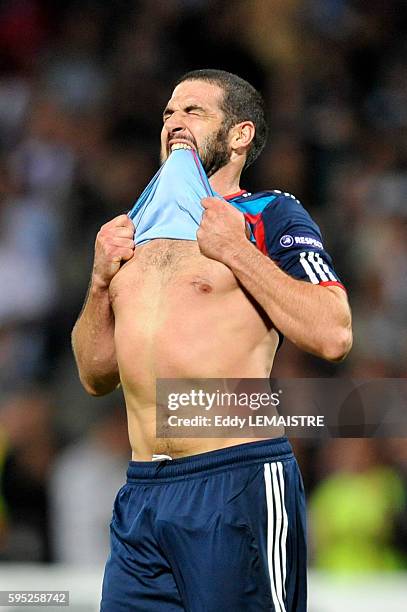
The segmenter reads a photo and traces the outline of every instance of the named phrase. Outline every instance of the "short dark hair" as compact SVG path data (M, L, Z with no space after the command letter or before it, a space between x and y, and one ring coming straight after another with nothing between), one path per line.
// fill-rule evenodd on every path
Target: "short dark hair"
M243 121L252 121L255 127L255 135L247 154L245 168L251 165L258 157L266 144L268 129L265 113L264 100L258 91L249 83L240 77L232 73L226 71L214 69L201 69L188 72L178 79L174 86L176 86L185 81L192 80L202 80L217 85L223 90L224 94L221 104L221 109L225 116L225 127L227 132L235 125Z

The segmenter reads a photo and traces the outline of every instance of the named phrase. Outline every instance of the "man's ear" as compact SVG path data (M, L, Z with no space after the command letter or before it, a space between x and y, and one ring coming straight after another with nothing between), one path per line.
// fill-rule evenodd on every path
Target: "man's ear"
M254 138L255 134L255 127L252 121L244 121L232 127L229 135L231 148L236 152L243 152L238 149L247 149Z

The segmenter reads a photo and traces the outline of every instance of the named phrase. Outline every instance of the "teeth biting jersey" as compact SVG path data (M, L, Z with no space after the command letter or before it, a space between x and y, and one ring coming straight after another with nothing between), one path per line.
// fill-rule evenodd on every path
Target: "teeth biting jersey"
M192 147L189 145L185 143L173 143L175 144L171 145L171 151L173 151L179 149L187 149L192 150Z

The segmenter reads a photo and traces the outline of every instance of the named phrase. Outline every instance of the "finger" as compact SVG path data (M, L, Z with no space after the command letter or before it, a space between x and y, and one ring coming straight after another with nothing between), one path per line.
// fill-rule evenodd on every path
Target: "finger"
M201 200L201 205L202 203L203 208L207 209L215 206L222 201L220 198L212 197L206 197Z
M131 220L127 215L120 215L112 219L106 223L101 226L100 232L104 233L113 229L113 228L124 227L130 229L133 227L134 232L134 226Z
M118 217L114 217L114 219L111 219L101 227L102 230L106 229L110 229L114 227L126 227L129 229L133 229L134 232L134 225L132 220L126 215L119 215Z
M109 242L110 246L112 246L122 248L127 248L134 249L135 247L133 239L117 237L113 237L111 241Z
M134 231L128 229L123 227L113 227L101 229L97 237L96 243L103 247L107 245L114 244L116 240L122 240L122 239L134 242Z
M131 259L133 257L134 253L134 249L127 249L123 252L122 256L122 260L127 261Z
M210 216L207 211L203 211L205 212L202 215L201 221L200 223L200 227L205 227L209 224L211 223L210 218Z
M118 263L123 260L126 261L132 258L134 253L134 249L121 249L121 250L117 252L112 256L111 261L114 263Z
M112 220L114 226L117 227L124 227L131 228L135 229L132 220L125 214L123 214L118 216Z
M134 227L132 224L132 227L116 226L104 232L107 236L114 238L116 237L129 238L133 238L134 234Z

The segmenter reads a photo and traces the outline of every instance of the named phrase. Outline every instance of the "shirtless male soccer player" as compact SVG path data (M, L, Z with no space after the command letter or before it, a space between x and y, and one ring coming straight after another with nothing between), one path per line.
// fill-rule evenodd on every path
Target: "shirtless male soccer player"
M301 219L292 232L310 237L316 226L295 198L280 192L262 192L262 197L271 200L261 213L267 245L260 251L246 236L246 221L254 220L223 200L211 197L201 201L204 211L196 241L156 239L135 248L133 222L123 214L103 225L96 239L94 264L88 297L73 331L73 346L82 384L91 395L106 395L121 383L125 397L132 454L127 483L117 494L111 526L111 553L105 571L101 609L109 612L134 611L248 612L252 611L299 612L306 611L306 560L303 485L287 438L267 440L239 439L155 439L155 378L268 378L278 344L278 330L303 350L335 362L345 358L352 341L350 312L346 295L339 281L316 279L302 261L303 274L288 274L268 254L267 237L285 206ZM212 188L225 198L256 198L240 189L240 174L263 148L267 132L261 97L247 82L223 71L203 70L186 74L177 84L164 111L160 153L163 163L180 142L198 151ZM153 462L152 455L169 455L169 459ZM322 267L335 280L325 260L319 260Z

